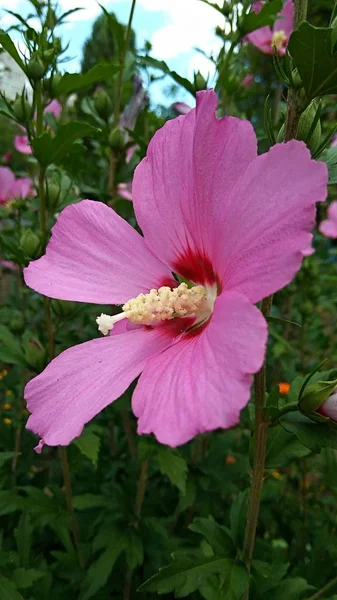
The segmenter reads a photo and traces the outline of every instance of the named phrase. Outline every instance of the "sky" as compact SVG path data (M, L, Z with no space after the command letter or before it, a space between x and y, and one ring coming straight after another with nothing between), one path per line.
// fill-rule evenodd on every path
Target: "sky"
M205 77L214 73L212 62L196 50L196 46L207 53L217 55L221 45L221 41L214 32L217 25L224 26L224 19L220 13L208 6L201 0L137 0L132 25L136 33L136 43L138 48L142 48L145 41L150 41L153 47L150 55L160 60L164 60L172 70L176 70L180 75L192 79L194 71L200 70ZM72 58L66 65L66 70L73 72L79 70L83 44L90 35L94 20L100 15L101 9L96 0L59 0L59 5L63 12L76 7L84 8L69 17L68 22L58 30L64 42L70 42L68 54ZM114 12L121 23L127 24L132 0L100 0L100 4L109 10ZM164 91L170 82L167 78L163 82L151 85L150 96L153 102L167 105L172 101ZM31 5L28 0L11 0L9 8L24 17L31 11ZM0 13L0 27L7 29L15 20L1 8ZM182 89L175 99L193 103L192 97Z

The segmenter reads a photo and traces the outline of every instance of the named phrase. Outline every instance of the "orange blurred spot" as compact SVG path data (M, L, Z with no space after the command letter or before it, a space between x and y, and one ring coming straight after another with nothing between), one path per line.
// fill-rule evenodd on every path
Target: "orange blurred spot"
M273 478L278 479L282 476L281 475L278 471L273 471L272 474Z
M236 458L234 456L230 455L229 454L226 458L226 464L235 464L236 462Z
M288 382L279 382L278 385L280 394L283 395L287 395L289 392L291 386L290 385Z
M12 407L10 403L6 403L2 405L2 409L6 411L12 410L11 409Z
M13 395L13 392L10 390L6 390L5 392L5 396L6 396L8 397Z
M9 426L10 425L12 424L12 420L9 418L4 418L3 420L4 424Z

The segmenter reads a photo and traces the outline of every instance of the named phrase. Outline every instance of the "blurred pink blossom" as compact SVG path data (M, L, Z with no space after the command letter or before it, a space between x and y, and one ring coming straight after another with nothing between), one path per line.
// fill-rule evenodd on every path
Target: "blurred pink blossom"
M13 154L10 150L9 152L5 153L2 157L2 163L5 164L9 164L7 163L11 162Z
M17 198L25 199L28 196L33 194L32 181L28 178L20 178L16 179L14 174L10 168L6 167L0 166L0 205L8 202Z
M132 183L121 183L117 185L117 194L124 199L132 201Z
M294 9L293 0L286 0L281 11L278 15L273 27L265 26L259 29L253 31L244 38L250 42L261 51L266 54L272 55L276 49L279 55L283 56L286 52L286 47L293 29L294 13ZM265 3L261 0L256 1L251 9L255 12L260 12Z
M250 74L247 74L242 80L241 85L246 88L250 87L254 80L254 75Z
M328 218L320 223L319 230L322 234L329 238L337 239L337 201L333 201L328 208Z

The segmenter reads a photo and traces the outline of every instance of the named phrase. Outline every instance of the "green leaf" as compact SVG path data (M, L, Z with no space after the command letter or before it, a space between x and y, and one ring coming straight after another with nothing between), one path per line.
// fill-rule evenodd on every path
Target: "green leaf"
M45 576L45 572L34 569L17 568L19 569L14 570L12 576L15 584L17 588L21 589L25 589L31 587L34 583L36 581L40 579Z
M332 428L326 423L316 423L313 421L300 414L288 415L280 419L280 423L284 430L292 434L294 434L301 443L313 452L318 453L325 447L329 447L337 449L337 430Z
M173 485L175 485L184 495L186 488L186 482L188 471L187 462L177 451L165 446L159 446L156 450L156 456L160 472L168 477Z
M329 174L329 185L337 184L337 147L333 147L324 151L318 158L319 161L325 162L328 168Z
M310 454L310 450L301 443L298 440L294 435L287 432L280 426L269 428L267 436L266 468L278 468L286 466L297 459Z
M111 506L111 499L106 496L89 493L87 493L80 495L73 497L73 507L78 510L84 510L101 507L107 507Z
M13 459L14 457L19 455L21 453L18 453L10 451L6 451L4 452L0 452L0 468L9 460Z
M317 28L304 21L292 34L288 46L289 51L301 76L308 100L324 95L337 93L337 55L333 53L332 44L332 28Z
M305 579L298 577L294 578L290 578L280 581L275 589L275 587L272 588L272 594L270 587L267 592L263 597L263 600L270 600L271 597L274 600L285 600L285 598L288 600L298 600L303 597L304 592L308 592L315 589L312 585L308 584L308 583Z
M231 557L235 555L235 550L232 539L227 529L211 519L201 518L195 518L189 528L190 530L200 534L203 536L213 549L215 555L219 557Z
M290 566L290 563L283 563L279 564L275 563L267 563L263 561L257 560L253 560L252 565L252 569L256 571L265 578L270 581L275 580L279 581L285 576Z
M78 447L82 454L88 458L93 464L96 468L97 465L101 442L99 435L97 435L97 426L93 425L88 425L83 431L80 437L76 438L73 443Z
M127 540L125 548L126 555L128 567L132 570L143 563L144 555L144 551L143 544L140 538L137 534L135 530L130 528L127 535Z
M209 558L203 557L197 559L186 556L186 558L173 563L169 566L163 568L156 574L140 586L139 592L158 592L158 594L163 594L171 592L175 592L176 598L181 598L187 596L199 588L202 583L211 575L214 573L222 572L227 569L230 562L229 559L213 557Z
M247 570L243 564L234 563L230 563L228 566L228 570L225 576L224 582L221 587L223 594L224 600L242 600L248 586L249 574Z
M39 162L46 167L51 164L61 162L64 157L72 148L75 141L87 135L91 135L97 132L97 129L86 123L73 121L59 127L56 135L52 136L47 132L33 140L32 145L35 155Z
M84 74L77 74L65 73L60 80L56 87L55 94L56 96L65 95L84 88L92 86L92 84L111 79L121 68L117 65L102 62L97 64Z
M232 504L231 506L230 515L231 531L235 546L241 548L243 539L248 504L249 490L247 490L240 492L238 496Z
M19 54L13 42L8 34L4 31L0 29L0 44L8 53L18 65L22 70L24 73L26 69L26 68L24 63Z
M1 600L23 600L23 598L14 585L10 580L0 574L0 596Z
M15 337L8 328L4 325L0 325L0 355L2 359L6 363L25 365L26 363L24 354L19 343Z
M141 65L150 67L161 70L165 74L170 76L175 82L183 87L188 91L194 96L195 94L195 90L193 84L187 79L182 77L176 72L170 70L168 66L164 61L160 61L151 57L146 56L139 57Z
M116 561L119 556L125 548L127 542L127 538L123 532L120 532L119 536L112 539L110 544L107 548L101 555L98 560L93 563L89 568L83 584L84 590L83 594L80 596L80 600L87 600L96 594L97 591L104 587L107 582Z
M268 322L272 322L286 324L290 324L298 327L301 328L301 326L299 323L286 319L281 319L283 318L269 316L267 319Z
M259 13L252 11L245 15L239 26L240 31L243 36L257 29L261 28L265 26L272 26L276 18L277 14L281 11L283 4L283 0L273 0L264 5Z
M29 559L31 547L32 531L33 529L31 523L30 515L27 513L23 513L20 517L18 527L14 530L14 534L17 546L19 557L19 561L20 567L28 567L29 563Z
M114 41L116 41L119 57L123 51L125 42L124 35L124 27L117 20L114 15L109 13L100 3L99 5L103 12L107 20L110 29L113 35Z
M223 11L218 4L214 4L210 2L207 0L198 0L204 2L206 4L210 7L215 9L216 10L223 16L224 16L224 11Z

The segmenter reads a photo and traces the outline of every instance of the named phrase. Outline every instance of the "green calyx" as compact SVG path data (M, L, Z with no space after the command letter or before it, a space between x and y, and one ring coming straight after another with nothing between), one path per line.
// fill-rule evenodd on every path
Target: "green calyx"
M308 385L299 401L299 410L308 417L316 421L321 422L331 421L329 418L322 415L317 412L318 410L337 388L337 379L330 381L319 381Z

